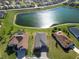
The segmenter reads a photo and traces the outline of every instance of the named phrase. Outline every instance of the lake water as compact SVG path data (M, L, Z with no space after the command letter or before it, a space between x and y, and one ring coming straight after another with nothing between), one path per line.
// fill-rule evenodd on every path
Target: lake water
M16 17L16 19L15 23L18 25L28 27L34 27L47 28L51 26L51 25L63 23L79 23L79 9L78 8L74 8L66 6L62 7L53 8L48 10L46 10L37 12L29 13L18 14Z

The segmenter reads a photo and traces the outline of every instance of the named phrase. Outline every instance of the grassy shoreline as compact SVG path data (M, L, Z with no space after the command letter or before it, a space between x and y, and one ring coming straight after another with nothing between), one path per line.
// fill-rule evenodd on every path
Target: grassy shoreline
M34 27L28 27L22 26L15 24L16 18L16 17L18 14L27 13L40 12L38 11L50 10L52 8L61 7L62 6L66 6L62 4L59 5L53 6L43 8L37 9L33 9L23 10L15 11L14 19L12 20L14 20L13 23L16 27L26 28L30 28L30 29ZM40 27L39 29L41 29Z

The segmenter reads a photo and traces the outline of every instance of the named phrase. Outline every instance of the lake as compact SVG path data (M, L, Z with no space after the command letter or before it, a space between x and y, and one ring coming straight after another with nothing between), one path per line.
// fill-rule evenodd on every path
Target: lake
M66 6L62 7L58 7L47 10L37 12L27 13L22 13L17 15L16 18L15 24L22 26L29 27L33 27L44 28L48 28L53 25L56 24L69 23L79 23L79 9L78 8L68 7L70 6Z

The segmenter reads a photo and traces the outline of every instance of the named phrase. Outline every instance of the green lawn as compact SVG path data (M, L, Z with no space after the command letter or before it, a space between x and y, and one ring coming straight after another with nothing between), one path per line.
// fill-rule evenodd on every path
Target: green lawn
M78 0L77 2L74 2L78 4L79 4Z
M57 49L55 46L56 42L51 36L52 29L53 30L54 30L53 26L52 28L45 29L41 29L27 28L28 27L25 28L21 27L17 27L17 26L13 24L14 16L19 13L28 12L28 13L31 12L35 12L39 10L40 9L35 9L37 10L30 10L16 11L7 11L7 14L5 18L2 22L3 22L2 28L0 30L0 36L4 37L3 38L0 42L0 59L15 59L16 58L15 54L9 55L8 56L6 52L5 52L7 45L8 44L11 33L13 33L20 29L24 29L24 31L28 32L30 38L29 39L29 43L28 56L32 56L33 50L32 52L33 48L33 44L34 38L31 37L34 37L34 33L37 32L46 32L47 33L48 43L49 50L48 57L51 59L75 59L78 55L78 54L71 50L70 52L69 50L69 53L64 52L62 48L58 45ZM67 34L68 30L68 27L72 25L67 25L66 23L63 27L63 25L59 25L55 27L60 28L60 30L61 30L65 33ZM71 38L77 47L79 47L79 43L75 37L70 33L69 34L70 38ZM78 23L76 26L75 24L75 26L79 27ZM57 30L56 30L54 31L59 31Z

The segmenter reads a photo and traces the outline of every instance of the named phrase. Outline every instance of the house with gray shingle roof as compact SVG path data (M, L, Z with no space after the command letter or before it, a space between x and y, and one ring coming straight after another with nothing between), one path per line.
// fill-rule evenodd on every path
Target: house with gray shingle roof
M42 32L38 32L35 34L34 47L34 53L36 56L37 57L41 59L43 54L45 56L47 57L43 57L48 59L47 56L48 49L47 44L47 37L46 33Z

